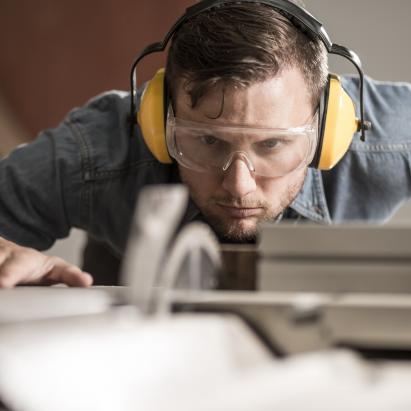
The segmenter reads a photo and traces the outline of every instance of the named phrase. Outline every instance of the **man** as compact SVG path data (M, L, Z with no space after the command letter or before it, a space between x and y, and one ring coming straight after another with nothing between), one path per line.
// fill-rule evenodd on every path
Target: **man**
M411 89L408 85L383 84L367 80L365 100L366 118L374 124L364 143L356 135L346 156L331 172L323 172L309 167L318 142L317 109L327 78L327 56L323 43L309 38L270 6L253 3L243 3L204 12L185 23L175 34L169 53L166 71L170 92L167 125L168 148L175 161L171 164L161 164L152 154L145 143L140 128L135 125L131 139L129 135L129 95L125 93L107 93L92 100L86 107L73 111L57 129L44 131L35 142L12 153L0 166L0 287L10 287L20 283L44 283L63 282L69 285L87 286L92 283L91 275L57 258L47 257L37 251L50 247L55 239L65 237L71 227L79 227L106 244L120 257L124 249L129 225L138 193L146 184L184 182L189 188L192 200L182 224L196 219L206 221L223 241L254 242L260 221L276 221L282 219L307 219L326 224L349 219L387 219L400 203L410 197L410 137L409 133ZM358 99L358 79L345 77L342 84L353 99Z

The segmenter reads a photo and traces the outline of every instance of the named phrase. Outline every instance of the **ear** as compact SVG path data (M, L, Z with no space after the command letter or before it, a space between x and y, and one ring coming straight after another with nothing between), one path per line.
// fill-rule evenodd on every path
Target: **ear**
M167 149L165 130L166 117L167 93L165 82L165 71L162 67L148 83L141 97L140 106L137 116L137 121L141 129L144 140L153 155L160 163L171 164L172 162Z
M351 143L354 133L358 132L359 121L356 117L355 112L355 105L343 88L339 77L331 74L329 76L320 107L320 114L319 137L316 154L312 165L321 170L330 170L340 161L347 151Z

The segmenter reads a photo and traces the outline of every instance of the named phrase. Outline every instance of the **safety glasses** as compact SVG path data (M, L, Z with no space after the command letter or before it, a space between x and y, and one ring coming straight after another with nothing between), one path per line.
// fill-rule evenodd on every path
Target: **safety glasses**
M261 176L270 177L280 177L310 164L314 155L318 137L318 114L316 113L308 125L286 129L253 128L245 126L226 126L190 121L174 117L172 109L169 107L166 125L166 134L167 146L170 154L178 163L187 168L201 172L212 173L225 173L234 161L240 159L245 163L251 172Z

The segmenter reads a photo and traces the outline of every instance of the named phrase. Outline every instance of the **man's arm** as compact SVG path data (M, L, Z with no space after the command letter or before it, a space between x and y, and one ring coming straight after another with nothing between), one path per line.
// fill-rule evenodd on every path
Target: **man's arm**
M80 225L79 216L83 208L82 193L84 188L82 164L83 158L81 143L75 132L75 125L68 121L64 121L57 129L43 131L32 143L17 148L8 156L0 161L0 236L24 246L32 247L36 249L43 250L50 248L56 239L66 237L69 233L71 227Z
M58 128L44 132L32 143L16 149L6 158L0 161L0 287L11 287L19 283L43 283L47 284L61 282L74 286L89 286L92 282L91 276L61 259L44 255L38 251L49 248L57 238L62 238L67 236L71 227L80 225L79 216L82 205L81 197L83 180L82 175L82 156L79 137L75 133L74 125L68 121L61 124Z

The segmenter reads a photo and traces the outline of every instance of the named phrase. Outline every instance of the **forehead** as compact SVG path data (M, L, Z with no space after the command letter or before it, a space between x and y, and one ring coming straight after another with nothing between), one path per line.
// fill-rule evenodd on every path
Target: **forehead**
M177 89L176 102L176 115L182 119L218 125L245 126L251 126L273 128L281 128L296 127L304 124L313 116L313 110L310 93L301 72L296 67L284 70L274 77L262 82L254 83L246 87L226 86L228 87L216 86L204 95L193 109L190 96L182 87Z

